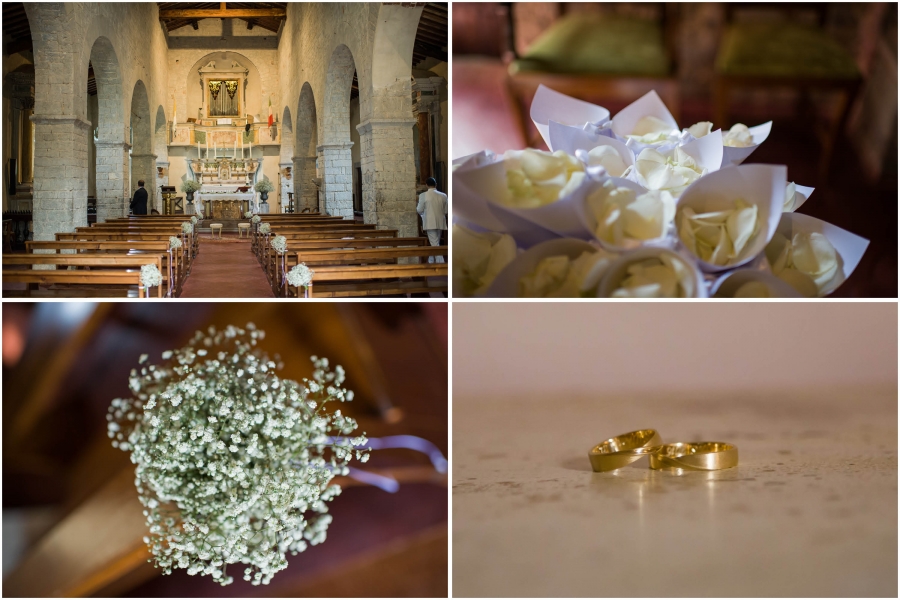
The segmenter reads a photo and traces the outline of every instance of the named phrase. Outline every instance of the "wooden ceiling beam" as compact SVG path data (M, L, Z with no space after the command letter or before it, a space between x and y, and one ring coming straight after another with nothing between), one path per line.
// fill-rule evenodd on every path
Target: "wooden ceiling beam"
M414 52L418 52L426 56L446 62L448 61L447 51L445 49L429 44L417 40L414 45Z
M278 8L264 9L228 9L224 10L220 9L175 9L159 10L159 19L178 19L185 18L190 19L194 18L198 19L207 18L250 18L265 17L286 18L286 10Z

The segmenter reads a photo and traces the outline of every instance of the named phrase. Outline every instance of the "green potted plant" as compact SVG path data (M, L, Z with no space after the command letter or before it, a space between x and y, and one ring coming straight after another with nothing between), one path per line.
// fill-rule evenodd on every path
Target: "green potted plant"
M270 180L266 179L262 179L256 183L254 187L255 191L260 192L260 197L263 202L266 202L267 200L268 193L274 190L274 186Z
M194 193L198 191L201 187L199 183L195 180L188 179L183 182L181 186L181 191L186 193L186 195L188 202L193 202L193 197Z

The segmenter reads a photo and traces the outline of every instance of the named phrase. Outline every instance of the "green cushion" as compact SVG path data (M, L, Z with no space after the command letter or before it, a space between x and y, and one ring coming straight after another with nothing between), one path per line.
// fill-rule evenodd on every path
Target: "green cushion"
M660 25L651 21L629 18L595 15L568 15L558 20L537 39L522 58L513 62L510 67L510 74L525 72L546 72L564 74L595 74L665 76L670 73L670 64L665 49Z
M785 23L769 24L743 24L730 26L725 35L716 60L716 72L727 75L845 79L859 78L859 72L852 56L834 40L821 30L801 25Z

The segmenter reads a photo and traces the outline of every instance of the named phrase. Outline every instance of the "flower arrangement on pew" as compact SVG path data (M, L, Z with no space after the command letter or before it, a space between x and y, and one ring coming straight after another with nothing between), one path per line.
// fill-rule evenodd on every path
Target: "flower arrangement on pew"
M249 217L251 221L251 223L255 224L260 223L261 219L260 215L256 214L251 216L253 217Z
M247 211L243 214L246 219L250 219L254 216L253 215L252 211Z
M176 249L181 248L183 244L182 243L181 239L175 236L170 236L169 239L169 247L172 249Z
M772 122L750 127L738 123L725 132L704 121L681 130L659 96L652 91L610 118L610 111L540 86L531 105L531 117L551 152L529 149L497 155L486 151L454 161L453 287L456 296L525 297L797 297L820 297L831 293L856 269L869 241L822 221L795 212L815 190L788 181L786 166L742 164L769 135Z
M141 272L140 277L141 285L145 290L145 294L149 297L149 289L152 287L156 287L162 285L162 276L156 264L149 264L141 266Z
M287 272L286 277L287 283L291 286L305 289L304 290L304 295L308 295L309 289L312 283L315 271L311 269L304 263L299 263Z
M198 222L198 218L196 216L192 215L190 219L191 223L195 226Z
M182 223L181 228L182 232L186 234L192 234L194 230L194 225L191 221L186 221Z
M284 255L287 251L287 241L286 237L282 235L278 235L272 239L270 244L273 249L279 254Z
M270 223L266 222L262 223L258 226L258 232L262 234L266 234L270 233L271 227Z

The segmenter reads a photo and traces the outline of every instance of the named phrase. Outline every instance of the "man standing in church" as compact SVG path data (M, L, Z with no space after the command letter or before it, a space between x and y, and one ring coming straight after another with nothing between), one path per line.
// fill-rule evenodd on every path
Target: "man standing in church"
M436 180L431 176L425 181L428 187L427 191L419 195L417 211L423 217L423 228L426 232L431 246L440 246L443 231L447 230L448 196L436 190ZM437 262L444 263L443 257L429 257L429 263Z
M138 180L138 187L133 196L130 206L134 215L147 215L148 192L144 188L145 183L144 180Z

